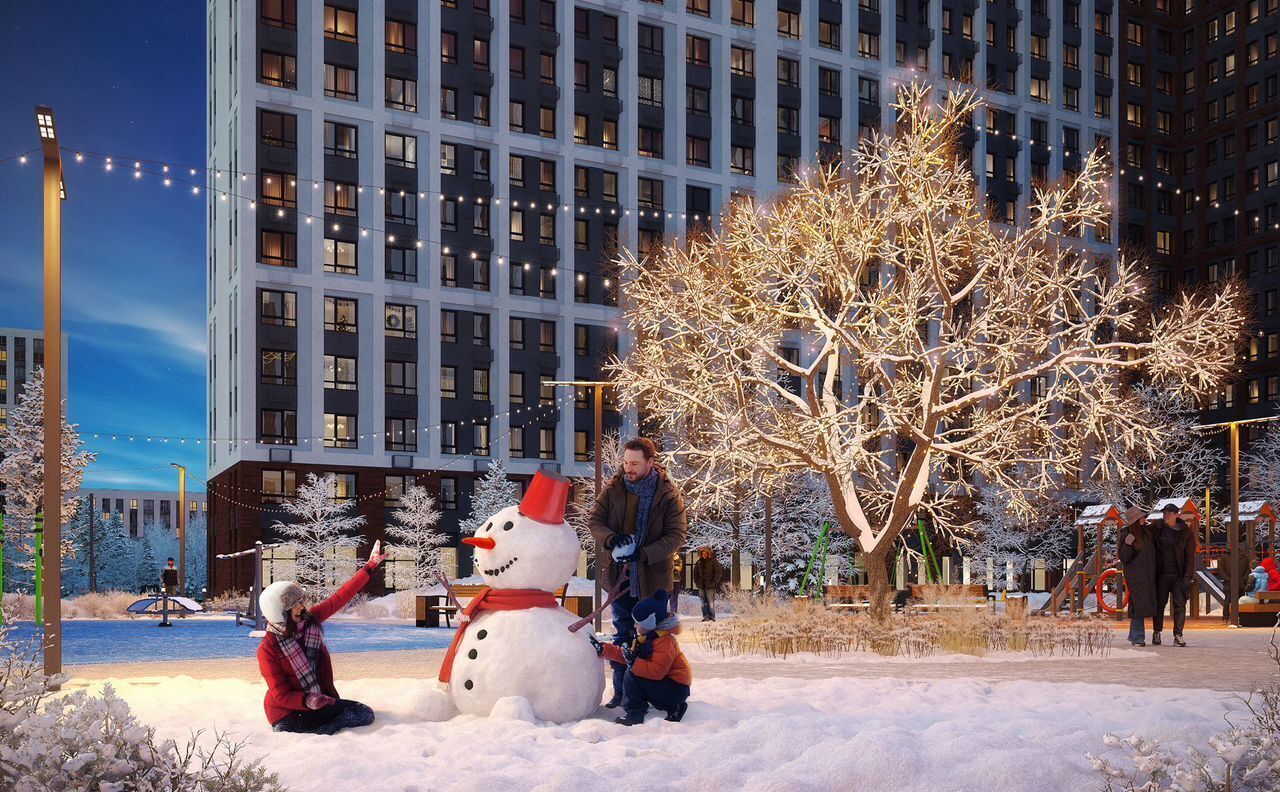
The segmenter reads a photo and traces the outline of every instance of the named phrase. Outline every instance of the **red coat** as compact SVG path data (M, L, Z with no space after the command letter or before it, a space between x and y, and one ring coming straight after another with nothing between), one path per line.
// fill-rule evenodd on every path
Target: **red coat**
M1280 569L1278 569L1276 561L1272 558L1268 557L1261 560L1261 565L1267 571L1269 582L1268 591L1280 591Z
M273 725L293 712L306 710L305 693L292 669L286 661L275 633L268 632L258 648L257 657L261 673L268 686L263 703L268 721ZM308 612L321 623L343 608L369 581L369 572L362 567L353 577L329 598L309 608ZM336 699L340 697L334 686L332 667L327 647L321 645L316 662L316 675L322 691L327 695Z
M653 651L651 657L635 659L631 671L638 677L651 680L669 679L682 685L691 685L692 679L691 668L673 633L659 630L656 636L651 636ZM617 663L625 663L625 659L619 646L606 643L603 647L603 655L606 660Z

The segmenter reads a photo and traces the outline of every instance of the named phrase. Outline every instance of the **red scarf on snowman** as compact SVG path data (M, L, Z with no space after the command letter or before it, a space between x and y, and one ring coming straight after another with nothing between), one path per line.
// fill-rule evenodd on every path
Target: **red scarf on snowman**
M558 608L559 604L553 592L535 589L493 589L486 586L477 596L472 599L462 611L458 628L443 661L438 679L447 684L450 680L454 658L461 645L464 634L471 621L482 611L505 611L544 607L551 608Z

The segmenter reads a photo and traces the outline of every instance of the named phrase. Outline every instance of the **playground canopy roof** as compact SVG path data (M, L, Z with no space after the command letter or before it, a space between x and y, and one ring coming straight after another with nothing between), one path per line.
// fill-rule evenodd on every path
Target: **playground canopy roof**
M1273 523L1277 522L1277 516L1271 504L1264 500L1254 500L1252 501L1242 501L1239 505L1239 519L1242 523L1260 520ZM1227 508L1218 512L1217 519L1224 523L1231 523L1231 510Z
M1148 520L1156 520L1161 519L1163 510L1166 505L1172 505L1178 508L1180 516L1190 516L1196 520L1200 520L1202 516L1193 499L1188 497L1176 497L1159 500L1148 515Z
M1118 524L1122 520L1122 515L1118 506L1111 504L1101 504L1086 507L1080 514L1074 524L1078 526L1093 526L1107 522Z

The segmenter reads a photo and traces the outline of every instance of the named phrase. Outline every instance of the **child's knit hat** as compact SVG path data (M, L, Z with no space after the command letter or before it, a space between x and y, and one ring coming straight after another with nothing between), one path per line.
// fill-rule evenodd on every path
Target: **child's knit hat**
M640 600L633 608L632 615L637 627L649 631L657 629L658 623L666 619L668 615L668 604L669 596L666 591L659 589L651 597Z

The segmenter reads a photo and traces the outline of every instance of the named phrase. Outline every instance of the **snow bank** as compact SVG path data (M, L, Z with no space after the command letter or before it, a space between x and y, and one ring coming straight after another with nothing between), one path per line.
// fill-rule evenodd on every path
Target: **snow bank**
M1223 713L1240 709L1230 695L1200 690L1150 690L1109 685L1059 684L1024 681L993 684L969 679L922 682L862 678L806 679L784 678L695 680L690 709L683 724L670 724L655 716L632 730L611 723L613 711L598 710L595 718L563 726L538 725L513 701L504 720L462 716L435 724L419 702L431 702L432 681L361 680L340 684L342 695L367 702L379 713L373 726L329 737L272 734L262 715L262 685L235 680L197 680L181 677L115 683L142 721L159 726L160 736L185 737L192 728L227 729L296 792L370 786L390 790L615 790L620 789L779 790L887 789L906 790L1092 789L1099 785L1084 753L1104 751L1101 734L1137 732L1183 744L1201 745L1222 727Z

